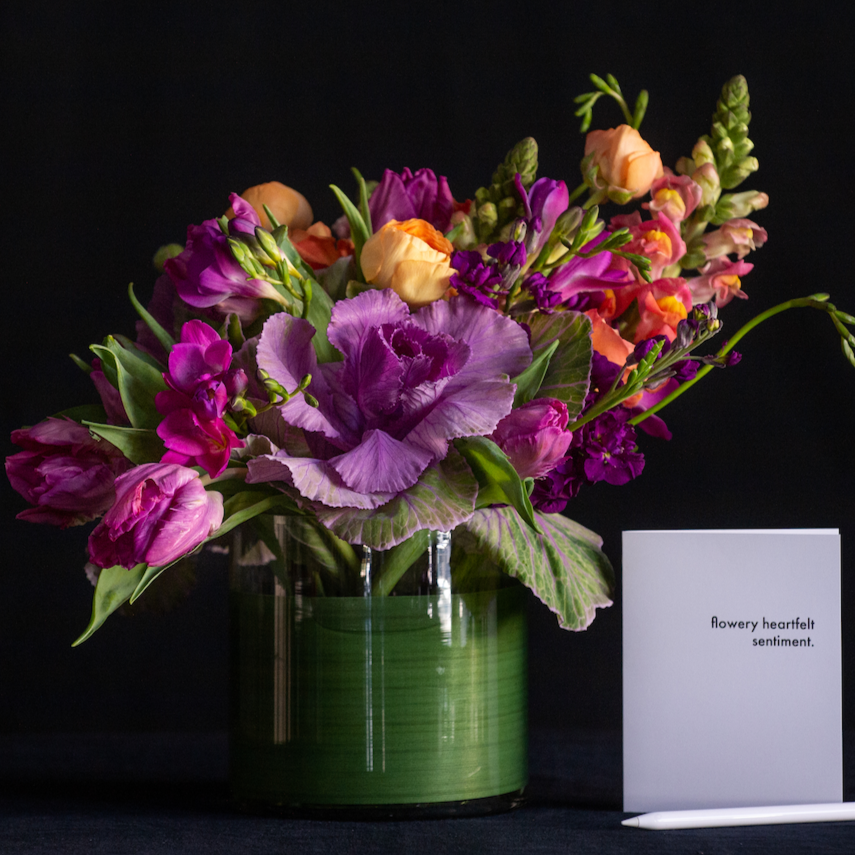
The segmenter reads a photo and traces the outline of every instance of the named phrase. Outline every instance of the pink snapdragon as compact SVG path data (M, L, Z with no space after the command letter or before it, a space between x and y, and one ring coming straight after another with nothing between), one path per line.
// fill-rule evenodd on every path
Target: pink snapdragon
M742 259L750 252L764 245L768 237L767 231L750 220L739 218L726 221L719 229L703 236L705 246L704 250L707 260L735 253L738 259Z
M634 341L637 343L654 336L663 335L670 341L675 340L677 325L688 316L693 304L693 295L685 279L679 277L658 279L638 290L637 296L640 318L635 330Z
M655 280L661 278L665 269L679 261L686 251L686 245L681 236L679 228L663 213L657 214L657 219L642 222L641 216L637 211L630 214L613 217L610 224L612 229L627 227L633 239L621 248L625 252L642 255L651 260L651 278Z
M720 308L726 305L735 297L748 299L741 286L741 277L753 270L753 264L741 260L731 261L725 256L721 256L710 261L698 270L703 275L688 280L687 284L691 292L694 304L706 303L715 298L716 306Z
M701 201L703 193L702 189L691 177L684 175L675 175L669 171L663 176L655 180L650 188L651 202L643 203L642 207L656 213L662 213L672 221L676 223L682 221L691 215Z

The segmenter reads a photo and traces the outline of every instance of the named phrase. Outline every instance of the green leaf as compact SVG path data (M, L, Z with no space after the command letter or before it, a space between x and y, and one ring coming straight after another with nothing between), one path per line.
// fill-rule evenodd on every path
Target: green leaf
M288 260L306 280L313 280L314 274L312 269L302 258L288 237L289 231L287 226L278 226L272 233L277 245Z
M536 358L556 340L558 345L548 365L538 392L538 396L554 398L566 403L571 423L581 412L589 389L591 365L593 357L591 334L591 320L583 314L575 312L557 312L550 315L535 314L526 318L531 330L531 346Z
M170 568L192 553L186 553L168 564L159 566L148 566L129 599L130 604L134 604L155 579L159 577L164 571Z
M77 646L86 640L103 624L107 617L128 600L134 592L146 569L147 564L139 564L130 570L120 566L115 566L101 570L93 599L92 614L89 624L84 632L71 646Z
M351 230L351 238L354 243L355 250L354 254L358 274L358 278L362 279L360 260L362 248L371 235L368 227L359 211L345 194L336 185L329 185L338 200L348 220Z
M102 359L102 363L109 361L115 365L118 389L132 426L136 428L155 428L162 420L162 416L155 407L154 398L156 393L167 388L160 371L131 351L125 349L110 335L103 345L93 345L89 348Z
M316 332L312 340L318 362L325 363L343 360L343 354L330 344L327 332L331 318L332 300L325 290L318 285L313 291L313 296L309 306L309 310L307 319L315 328Z
M610 606L614 583L614 572L608 559L600 549L602 541L597 535L563 516L556 514L535 514L543 534L536 534L524 525L511 508L478 510L463 527L474 539L466 551L481 551L510 575L518 579L555 613L562 627L577 631L585 628L594 620L596 609Z
M154 318L142 305L136 297L133 288L133 283L130 283L128 287L129 297L135 309L145 323L158 340L167 353L171 352L175 342L173 338Z
M352 167L351 171L356 178L359 190L359 211L367 230L369 238L373 233L369 203L369 196L364 178L356 167Z
M260 514L275 510L279 514L298 514L302 513L292 499L282 494L268 495L264 498L258 498L264 494L259 491L247 491L235 495L224 503L224 511L225 517L221 527L203 542L207 543L229 532L234 528Z
M463 456L479 483L478 507L484 507L495 504L509 504L516 509L520 516L534 531L538 531L533 509L525 486L508 458L495 442L485 437L468 437L454 440L454 446Z
M323 507L318 510L318 519L340 538L350 543L361 543L376 549L387 550L423 529L449 531L470 517L474 510L479 485L461 454L451 447L446 458L428 468L415 484L379 508L367 510Z
M537 395L545 376L553 355L561 343L556 339L547 347L540 350L526 369L511 381L517 388L512 407L516 408L534 399Z
M145 463L157 462L161 460L165 452L164 444L154 430L123 427L97 423L85 420L81 423L87 426L92 433L106 440L118 448L128 460L138 465Z
M100 422L106 420L107 416L106 412L102 406L93 404L74 407L61 411L53 416L58 418L65 417L69 418L79 423L86 423L87 421Z

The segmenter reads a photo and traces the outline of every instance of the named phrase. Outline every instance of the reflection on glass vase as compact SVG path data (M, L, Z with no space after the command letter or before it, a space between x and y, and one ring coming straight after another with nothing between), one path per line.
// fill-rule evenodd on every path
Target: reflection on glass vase
M349 546L304 517L269 517L235 531L231 563L231 694L230 777L234 797L242 806L324 817L423 817L490 813L519 805L527 778L526 589L466 547L456 532L421 532L412 541L387 552Z

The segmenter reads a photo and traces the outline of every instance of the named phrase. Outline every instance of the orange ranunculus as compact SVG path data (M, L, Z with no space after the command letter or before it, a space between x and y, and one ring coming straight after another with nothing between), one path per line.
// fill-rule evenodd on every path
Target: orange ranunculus
M314 270L326 268L342 257L353 254L354 246L352 241L344 239L336 240L328 226L319 221L304 229L293 229L289 231L289 237L300 255Z
M364 244L361 255L361 266L367 282L382 288L391 288L412 308L419 308L443 297L448 289L452 271L449 260L453 249L451 242L428 222L418 219L402 221L390 220Z
M260 218L262 226L268 230L272 230L272 225L264 209L265 204L281 225L286 225L291 229L307 229L312 222L313 216L312 209L304 196L295 190L277 181L252 186L239 195L252 206ZM233 208L229 208L225 215L231 219L234 215Z
M592 131L586 136L585 155L593 154L593 164L599 167L599 176L608 189L630 194L632 198L638 198L647 193L654 180L664 175L660 154L649 146L635 129L625 124L613 129Z

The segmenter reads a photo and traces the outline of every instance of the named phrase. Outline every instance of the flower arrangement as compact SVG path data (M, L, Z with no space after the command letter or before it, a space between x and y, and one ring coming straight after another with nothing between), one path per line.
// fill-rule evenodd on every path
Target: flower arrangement
M91 347L92 363L73 357L94 383L102 403L61 412L11 437L23 450L5 461L11 485L31 504L18 518L65 527L98 520L89 538L89 575L96 584L91 622L76 644L86 639L123 603L135 600L177 561L233 528L270 514L294 515L355 574L359 570L354 544L389 552L372 592L387 595L424 548L428 530L459 531L472 554L482 554L530 587L568 629L582 629L609 600L613 574L598 537L560 513L583 486L602 481L619 486L640 475L644 466L636 429L663 440L671 436L659 412L713 369L738 363L735 345L754 326L782 310L803 306L828 312L852 364L855 318L836 309L821 293L763 311L716 350L704 345L723 328L718 311L746 295L741 280L754 267L745 257L766 243L767 232L749 217L769 204L764 192L735 190L758 166L748 134L748 90L742 76L725 84L708 134L670 170L638 133L649 100L643 91L630 109L615 78L591 76L595 89L577 98L583 133L589 129L595 103L604 96L618 102L626 124L587 133L579 186L537 175L537 144L531 138L514 145L487 184L461 202L431 169L385 171L379 182L366 182L356 169L357 201L331 187L345 213L331 228L315 220L303 195L274 181L231 196L226 215L188 227L186 244L163 247L154 259L161 272L147 308L128 290L139 317L136 340L116 334ZM619 212L600 215L607 202Z

